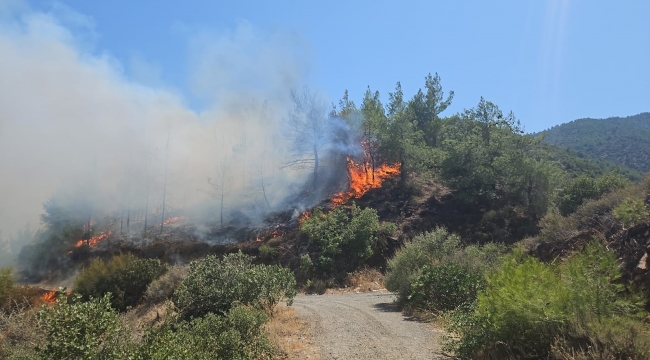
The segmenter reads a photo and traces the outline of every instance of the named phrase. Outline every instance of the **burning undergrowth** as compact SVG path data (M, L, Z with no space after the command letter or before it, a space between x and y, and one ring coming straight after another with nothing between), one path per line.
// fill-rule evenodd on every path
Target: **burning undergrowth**
M123 67L110 56L99 56L75 45L74 35L50 14L33 14L14 20L12 34L0 34L0 51L7 60L0 70L6 92L0 147L1 188L8 190L0 204L0 245L8 238L15 242L17 231L27 223L35 224L42 213L40 229L18 255L18 267L23 269L23 278L32 281L63 276L85 259L80 254L99 253L122 243L137 250L155 242L199 242L217 246L279 237L296 228L303 213L324 202L334 207L363 194L368 189L382 185L380 180L396 171L393 164L385 175L369 163L362 144L361 122L332 110L330 101L303 85L307 76L303 46L292 33L263 34L246 25L214 38L206 35L193 44L197 52L192 54L192 77L205 106L200 112L185 105L187 100L167 88L147 86L128 78ZM24 80L38 73L37 81Z
M108 257L123 252L133 253L145 257L154 257L170 262L185 262L208 253L224 253L247 247L245 243L256 243L279 239L298 230L299 224L311 214L311 207L317 205L327 210L340 206L353 199L359 198L371 189L380 187L385 179L399 174L399 164L374 166L365 158L355 162L352 155L328 158L332 168L312 174L319 177L317 183L313 177L308 180L302 190L285 200L284 209L275 210L268 208L263 213L253 206L244 206L239 210L224 211L218 219L194 218L192 210L185 212L179 211L151 214L126 211L101 218L91 215L100 212L88 205L80 206L78 202L53 199L46 204L42 219L47 229L37 234L37 241L21 252L20 264L30 264L21 269L22 280L32 282L65 277L81 265L88 263L94 257ZM320 184L316 191L312 184Z

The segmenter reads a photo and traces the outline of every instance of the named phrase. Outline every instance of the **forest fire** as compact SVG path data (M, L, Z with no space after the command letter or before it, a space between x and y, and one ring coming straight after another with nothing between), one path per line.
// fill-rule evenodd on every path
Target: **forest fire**
M168 225L182 220L185 220L185 216L177 216L175 217L171 217L167 219L163 222L164 225Z
M311 213L311 211L305 211L298 219L299 223L301 223L310 217Z
M332 199L333 205L342 205L352 198L359 198L372 188L379 188L386 179L400 174L400 168L401 164L397 163L392 165L384 164L374 169L366 163L362 164L357 164L348 157L348 173L350 181L350 186L347 191L336 194Z
M101 241L106 239L112 234L111 230L106 233L102 232L101 234L94 236L89 239L85 240L83 239L78 241L75 246L78 247L83 246L81 245L86 244L91 247L96 247L100 240Z
M56 302L57 294L58 292L55 290L44 293L44 294L41 295L41 300L46 303L54 303Z

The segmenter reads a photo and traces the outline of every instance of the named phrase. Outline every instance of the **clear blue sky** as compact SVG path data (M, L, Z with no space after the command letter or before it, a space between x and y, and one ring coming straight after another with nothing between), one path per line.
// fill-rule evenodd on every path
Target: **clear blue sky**
M450 113L474 106L482 95L506 111L512 110L529 132L541 130L560 123L584 117L627 116L650 110L650 0L600 1L543 0L479 1L326 1L106 0L62 0L58 2L91 19L94 25L94 33L85 41L95 54L109 54L124 66L127 77L134 59L140 59L154 69L157 81L181 94L191 106L200 107L201 101L192 93L189 79L188 34L197 29L221 32L234 30L239 22L246 21L261 32L279 30L299 35L309 47L309 82L326 92L337 103L346 88L353 98L358 103L368 85L381 92L385 100L397 81L401 81L406 94L410 96L422 85L425 74L439 72L445 90L454 90L456 94ZM27 6L33 11L52 11L53 1L26 0Z

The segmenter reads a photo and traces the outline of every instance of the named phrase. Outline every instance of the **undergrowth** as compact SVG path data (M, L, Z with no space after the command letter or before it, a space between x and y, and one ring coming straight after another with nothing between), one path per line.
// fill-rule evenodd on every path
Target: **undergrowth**
M459 310L449 316L448 329L453 336L447 339L446 350L455 353L458 358L482 358L491 359L514 358L566 358L570 354L596 355L600 358L627 359L644 359L650 357L650 344L647 326L640 320L645 314L641 307L641 299L618 282L621 276L615 256L598 242L592 242L582 251L574 254L564 262L557 264L545 264L517 250L505 260L498 270L487 277L486 289L479 293L476 303L467 310Z

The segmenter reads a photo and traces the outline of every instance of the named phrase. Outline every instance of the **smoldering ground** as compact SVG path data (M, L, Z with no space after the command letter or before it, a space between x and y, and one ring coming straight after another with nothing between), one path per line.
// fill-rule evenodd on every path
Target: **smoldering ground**
M312 172L307 168L285 166L295 148L287 138L287 117L294 109L289 90L302 88L308 73L309 48L298 35L284 31L264 32L244 22L227 32L194 31L188 40L188 76L197 95L207 105L201 110L190 108L180 94L156 81L157 68L140 59L130 69L108 54L94 49L93 40L95 34L93 20L68 9L55 9L48 13L21 8L10 15L0 17L0 225L2 243L6 251L17 252L20 238L25 242L25 227L28 223L32 232L38 227L44 201L66 198L69 204L79 204L93 218L134 216L184 213L196 222L218 221L222 206L227 218L233 210L247 209L252 218L261 218L265 212L284 206L310 179ZM320 149L325 153L335 148L327 144Z

